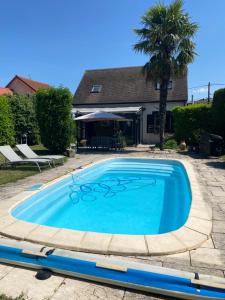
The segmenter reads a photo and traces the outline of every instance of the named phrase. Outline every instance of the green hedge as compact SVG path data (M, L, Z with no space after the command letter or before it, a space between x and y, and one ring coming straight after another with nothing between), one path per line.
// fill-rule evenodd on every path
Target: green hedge
M164 143L164 148L167 149L178 149L178 145L176 140L175 140L173 136L168 138L167 138Z
M36 105L37 117L40 130L41 140L44 146L53 152L58 153L64 152L71 142L75 140L74 133L74 123L72 120L71 112L72 106L72 95L68 88L55 88L51 87L53 88L39 90L36 94Z
M11 110L9 105L7 96L0 96L0 145L11 145L15 143L14 134L15 136L13 121Z
M180 107L180 106L173 109L175 137L179 144L183 140L185 140L187 144L194 144L198 142L200 133L202 131L206 131L211 132L213 126L212 109L211 105L207 104L196 104L187 106Z
M17 142L19 142L20 144L21 135L25 133L27 136L28 144L35 145L33 144L38 144L40 139L39 136L39 130L37 122L34 104L34 97L29 96L25 95L16 95L8 97L13 117L16 135Z
M216 91L215 91L213 99L212 110L213 118L214 132L224 137L225 139L225 89L220 89Z

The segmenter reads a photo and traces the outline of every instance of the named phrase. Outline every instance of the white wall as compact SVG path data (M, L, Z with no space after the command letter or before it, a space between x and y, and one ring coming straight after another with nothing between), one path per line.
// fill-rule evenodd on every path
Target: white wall
M141 140L143 144L154 144L159 142L159 135L157 134L151 133L147 133L147 115L152 113L154 111L159 111L159 103L143 103L142 105L145 109L143 112L141 124ZM171 111L174 107L184 105L184 102L168 102L167 105L167 111Z

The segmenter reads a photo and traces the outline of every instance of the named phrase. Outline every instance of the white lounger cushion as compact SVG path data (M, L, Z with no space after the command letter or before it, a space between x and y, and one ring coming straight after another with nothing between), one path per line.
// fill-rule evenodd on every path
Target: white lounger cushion
M12 162L34 162L45 163L49 162L49 159L37 159L39 160L32 158L34 159L23 159L19 156L16 153L11 147L7 145L8 146L0 146L0 151L5 158L9 161Z
M62 159L65 157L61 155L48 155L40 156L35 153L27 144L19 144L15 146L17 147L17 148L25 157L30 158L34 158L41 159L39 158L54 159Z

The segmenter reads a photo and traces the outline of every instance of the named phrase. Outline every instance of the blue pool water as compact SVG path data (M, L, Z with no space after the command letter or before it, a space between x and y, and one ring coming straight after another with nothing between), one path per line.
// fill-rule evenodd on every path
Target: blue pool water
M86 231L119 234L134 234L138 235L147 234L156 234L165 233L180 228L186 221L190 210L191 200L191 194L189 182L186 172L182 164L176 161L168 160L160 160L119 158L98 163L56 183L49 187L40 191L13 209L12 214L15 218L34 223L55 227Z

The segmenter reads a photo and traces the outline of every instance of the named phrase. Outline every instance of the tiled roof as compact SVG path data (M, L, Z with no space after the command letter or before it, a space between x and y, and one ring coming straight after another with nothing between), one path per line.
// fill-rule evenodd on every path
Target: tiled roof
M10 83L16 79L16 78L20 80L26 84L35 91L36 91L41 88L49 88L50 86L48 84L40 82L25 78L25 77L20 76L16 75L7 85L6 87L10 85Z
M13 92L8 88L6 88L0 87L0 95L13 95Z
M155 102L159 101L159 91L155 89L155 85L152 81L147 83L142 72L142 67L127 67L125 68L99 69L100 70L87 70L84 75L74 95L74 105L86 105L118 103L117 104L148 102ZM172 90L168 90L168 101L187 101L187 75L176 79L172 78ZM92 85L101 85L102 87L100 93L91 93Z

